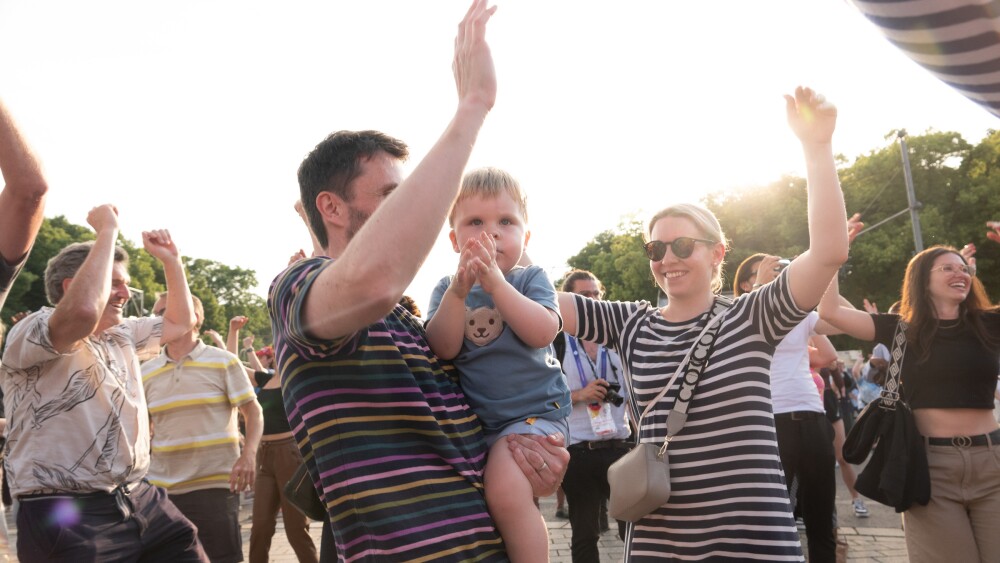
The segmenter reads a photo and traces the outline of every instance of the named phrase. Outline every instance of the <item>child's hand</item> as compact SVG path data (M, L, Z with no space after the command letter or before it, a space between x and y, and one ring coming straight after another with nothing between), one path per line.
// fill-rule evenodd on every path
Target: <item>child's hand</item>
M474 249L478 242L473 239L467 241L461 253L457 270L455 275L448 289L453 294L464 301L472 287L476 282L476 269L475 264Z
M496 246L494 240L487 233L483 232L477 241L470 241L478 243L474 247L474 255L476 259L476 275L479 282L485 292L492 295L494 291L505 283L504 273L500 269L496 261Z

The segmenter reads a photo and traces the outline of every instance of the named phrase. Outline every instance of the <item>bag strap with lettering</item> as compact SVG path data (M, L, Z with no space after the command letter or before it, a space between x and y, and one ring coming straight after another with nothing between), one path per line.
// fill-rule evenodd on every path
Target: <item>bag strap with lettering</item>
M680 373L687 367L681 389L667 419L667 435L658 455L663 455L670 440L681 430L687 419L687 409L702 371L707 365L719 331L723 314L732 304L730 300L717 296L711 312L712 316L705 325L692 347L678 366L675 372L667 384L653 400L648 403L637 423L637 428L641 428L642 420L671 387Z
M880 407L885 410L895 410L896 402L900 400L900 386L901 370L906 348L906 330L908 325L905 321L899 320L894 335L890 355L890 364L887 371L887 379L880 395Z

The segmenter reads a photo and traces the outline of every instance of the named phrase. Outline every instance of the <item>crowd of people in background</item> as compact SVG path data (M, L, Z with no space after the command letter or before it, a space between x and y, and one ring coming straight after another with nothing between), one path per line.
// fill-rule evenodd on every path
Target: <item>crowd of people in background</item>
M916 254L905 271L899 302L883 314L866 301L860 310L839 296L838 271L862 226L858 215L848 218L831 147L838 111L818 93L802 86L786 97L786 120L802 147L808 172L808 247L792 260L756 253L737 267L731 297L719 295L729 242L716 216L698 204L676 204L659 210L646 225L644 251L666 305L633 300L608 301L598 276L583 270L567 272L560 290L525 253L530 239L526 194L512 174L495 168L464 170L496 95L496 78L484 31L495 9L475 0L459 27L454 64L458 106L438 141L407 178L399 166L410 155L405 142L377 131L338 131L321 140L297 169L301 195L295 207L314 240L310 254L300 250L271 284L268 301L274 343L259 348L242 315L231 319L227 334L203 330L204 307L189 288L180 253L167 229L144 231L142 247L162 265L166 287L145 317L125 317L130 278L115 205L96 205L86 217L96 240L69 244L49 261L44 280L50 306L18 316L5 338L0 375L4 409L3 476L17 505L17 556L24 561L243 561L240 502L253 497L249 561L267 562L279 512L298 561L412 560L543 561L549 557L546 525L533 499L564 490L575 563L599 561L598 539L607 526L608 468L639 443L662 444L669 457L672 491L669 500L635 522L616 522L625 560L696 559L804 561L795 515L801 515L813 563L837 560L836 468L851 495L854 517L869 516L841 447L857 416L886 386L894 330L903 321L910 350L900 362L902 388L926 444L932 487L931 502L906 510L903 520L910 561L1000 561L1000 536L994 533L1000 512L1000 317L975 274L975 246L937 246ZM49 189L35 157L0 103L0 304L24 263L40 226ZM458 265L435 289L425 318L406 291L446 223ZM324 515L319 549L310 534L311 521L285 488L299 471ZM877 343L848 367L828 338L839 333ZM988 238L1000 242L1000 223L989 222Z

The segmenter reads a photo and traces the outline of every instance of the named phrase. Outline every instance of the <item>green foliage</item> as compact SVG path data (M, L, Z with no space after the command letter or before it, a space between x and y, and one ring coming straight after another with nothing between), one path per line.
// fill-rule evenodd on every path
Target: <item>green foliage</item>
M232 267L209 260L184 258L192 293L203 301L206 317L202 329L215 329L225 338L228 331L229 319L238 315L245 315L250 319L243 331L243 335L254 334L257 338L255 345L259 347L272 342L271 329L264 299L252 292L257 283L254 271L238 267ZM70 223L63 215L44 220L28 261L12 287L10 294L0 315L6 320L20 311L33 311L48 305L43 282L45 269L49 260L70 243L95 239L92 229ZM129 272L134 293L127 314L141 316L149 313L158 293L165 290L165 278L161 264L139 245L121 237L118 242L130 255Z
M159 262L144 250L141 245L137 246L123 237L119 237L118 244L125 249L129 256L129 275L131 279L130 287L135 290L129 304L127 314L134 316L142 316L150 313L158 293L166 290L162 267Z
M733 192L710 194L704 203L718 218L728 239L729 247L725 261L723 291L731 291L732 282L739 264L750 255L761 252L791 258L805 250L808 245L808 232L806 220L806 196L805 181L799 178L786 177L767 186L740 190Z
M43 277L49 259L70 243L94 240L94 233L88 228L70 223L63 215L43 221L31 253L22 271L12 286L11 292L0 314L6 324L11 316L22 311L34 311L49 304L45 291Z
M600 279L606 290L606 298L610 300L647 300L655 303L657 298L657 289L649 269L649 262L642 248L644 227L638 219L632 218L619 225L617 231L605 231L599 234L576 255L566 261L573 268L591 271ZM561 288L562 279L556 285Z
M255 346L260 347L272 341L270 321L264 299L252 292L257 283L256 275L253 270L230 266L210 260L184 258L192 293L202 299L205 310L205 321L203 329L216 329L224 338L228 331L229 320L236 316L247 316L249 320L241 332L244 337L252 334L256 337Z
M852 247L849 261L851 273L842 283L841 294L858 305L864 297L879 303L883 311L899 298L899 291L906 265L915 252L912 226L909 212L890 220L892 215L908 208L899 143L894 143L857 159L851 167L843 171L842 178L848 212L863 212L862 220L873 229L859 236ZM915 197L922 206L918 211L924 248L937 244L948 244L960 247L971 240L983 241L987 209L978 209L959 203L968 193L968 182L959 165L969 156L970 145L956 133L929 132L923 135L907 138Z

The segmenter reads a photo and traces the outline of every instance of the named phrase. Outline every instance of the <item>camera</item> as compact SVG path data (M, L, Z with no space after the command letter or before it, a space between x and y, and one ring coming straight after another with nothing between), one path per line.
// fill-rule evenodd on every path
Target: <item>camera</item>
M608 382L608 390L604 398L604 402L610 403L616 407L621 407L625 399L618 393L621 388L621 383L616 383Z
M773 269L774 272L779 272L789 265L792 261L788 259L779 259Z

